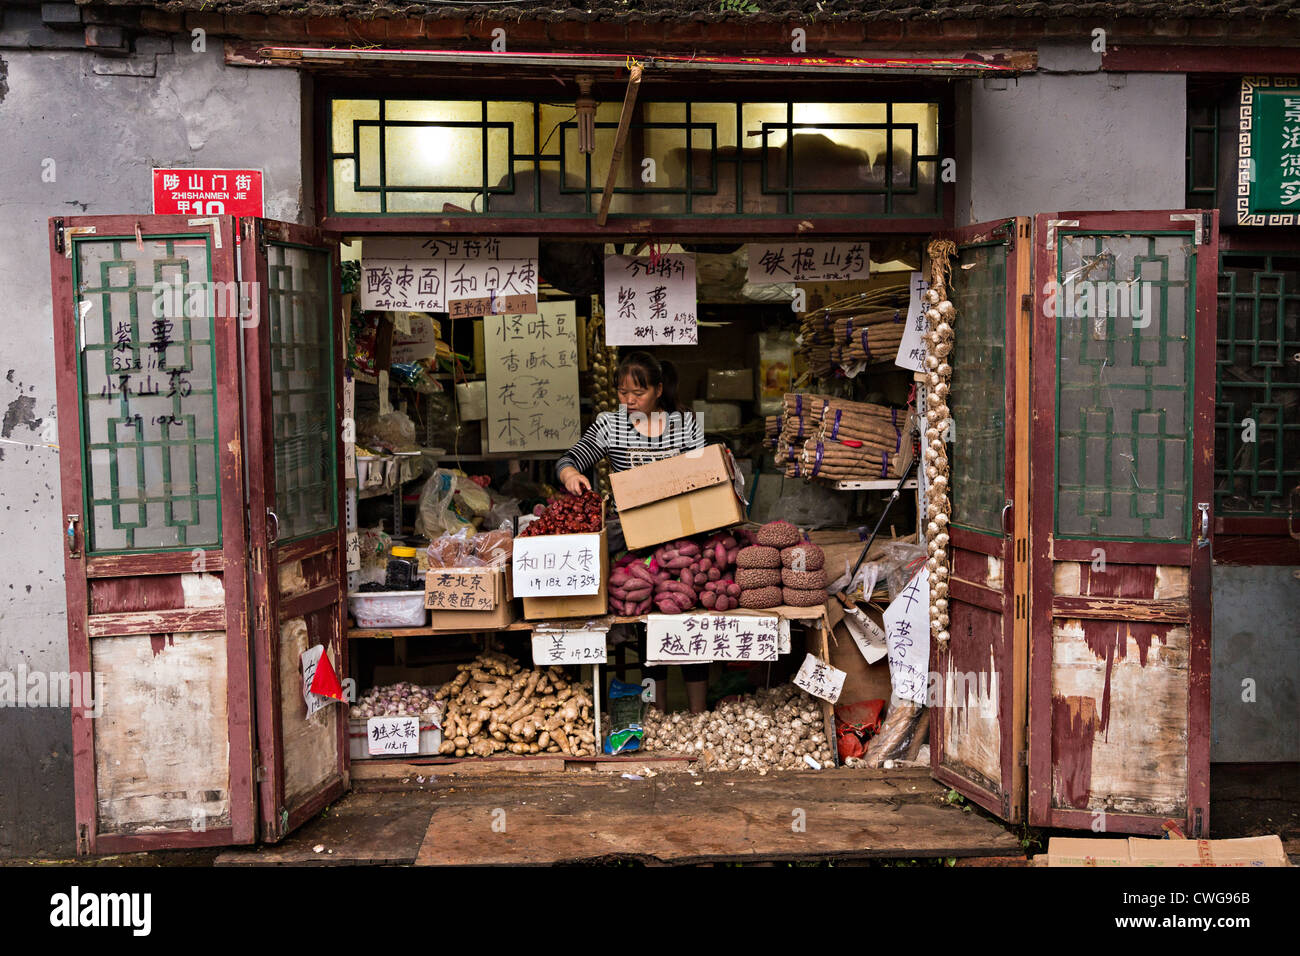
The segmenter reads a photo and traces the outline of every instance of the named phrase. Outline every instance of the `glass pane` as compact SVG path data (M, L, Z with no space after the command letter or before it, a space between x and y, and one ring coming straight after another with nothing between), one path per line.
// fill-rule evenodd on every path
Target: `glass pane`
M275 510L279 521L282 541L326 530L335 527L335 448L330 277L330 259L326 252L270 243L267 251L272 418L275 466Z
M379 100L334 100L333 104L332 127L332 148L335 153L353 153L355 149L354 134L354 120L377 120L379 116Z
M949 403L953 420L951 481L954 523L975 530L1001 534L1001 512L1006 500L1005 447L1005 396L1006 246L1001 243L961 249L958 268L952 274L953 301L957 317L953 350L949 360L952 367L952 387Z
M215 419L213 312L217 302L228 308L232 291L212 288L207 239L146 238L141 249L133 238L76 242L75 277L82 350L80 370L88 552L221 546L221 535Z
M356 162L351 158L333 161L334 191L334 209L339 212L352 213L360 213L367 212L376 213L380 211L380 194L376 192L357 192L355 188L356 184Z
M1189 540L1190 527L1188 498L1192 384L1190 327L1193 314L1194 272L1188 242L1183 236L1064 236L1060 241L1058 292L1057 533L1063 536L1169 541Z
M458 127L429 125L388 127L386 131L384 167L386 187L430 187L433 191L451 188L466 188L476 191L483 186L483 132L481 127Z

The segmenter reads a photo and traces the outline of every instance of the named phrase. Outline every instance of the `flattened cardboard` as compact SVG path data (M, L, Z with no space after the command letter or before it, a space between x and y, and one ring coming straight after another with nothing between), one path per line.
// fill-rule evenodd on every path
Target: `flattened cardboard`
M1212 867L1285 867L1289 865L1280 837L1276 834L1262 837L1210 840L1155 839L1132 837L1126 839L1108 838L1072 838L1052 837L1049 841L1048 852L1035 858L1036 863L1046 857L1046 865L1054 867L1071 866Z

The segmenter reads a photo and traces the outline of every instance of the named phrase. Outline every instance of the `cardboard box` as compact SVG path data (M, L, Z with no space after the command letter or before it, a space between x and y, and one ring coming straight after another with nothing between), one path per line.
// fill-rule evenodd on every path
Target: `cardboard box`
M702 401L697 400L692 403L692 410L699 419L704 430L739 427L742 417L740 405L734 402Z
M1261 837L1213 840L1155 839L1132 837L1125 839L1051 837L1047 851L1034 859L1037 865L1045 858L1047 866L1235 867L1285 867L1290 865L1278 834Z
M702 449L609 475L627 547L634 550L743 522L745 518L744 505L734 486L734 464L725 446L716 444Z
M706 397L711 401L752 401L754 394L754 378L752 369L709 369L707 378Z
M432 568L425 576L425 606L430 612L430 626L435 629L453 631L496 629L510 625L516 618L511 592L511 567L505 564L494 567Z
M543 597L523 597L524 618L531 621L583 617L598 617L606 614L608 607L608 591L609 561L607 532L603 527L598 534L575 535L571 537L590 537L599 557L599 589L595 594L583 595L559 595Z

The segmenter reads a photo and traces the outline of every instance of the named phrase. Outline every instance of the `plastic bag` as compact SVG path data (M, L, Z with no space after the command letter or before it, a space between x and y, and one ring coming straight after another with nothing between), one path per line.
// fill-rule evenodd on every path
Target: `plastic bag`
M464 566L462 560L468 549L470 529L466 526L455 532L441 535L432 541L427 549L430 568L448 568Z
M415 527L416 533L430 539L435 539L446 533L453 533L472 524L474 513L456 500L456 473L443 469L437 469L421 490Z
M878 561L879 577L887 581L891 600L895 598L906 586L928 557L928 550L926 546L903 541L892 541L885 545L882 558Z
M419 445L416 439L416 431L414 423L404 412L394 410L384 415L367 416L357 421L357 443L371 449L386 449L394 451L407 451L418 450Z
M643 687L639 684L633 684L613 679L609 688L610 721L611 731L604 741L603 750L608 755L639 750L644 733L642 724L644 717Z
M470 542L471 554L488 566L502 565L511 561L513 548L512 521L508 519L494 530L487 531L474 535Z

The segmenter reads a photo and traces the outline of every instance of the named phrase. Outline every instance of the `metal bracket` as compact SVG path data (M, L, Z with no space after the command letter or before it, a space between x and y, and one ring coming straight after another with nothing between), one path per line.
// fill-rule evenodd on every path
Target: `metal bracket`
M1079 227L1079 220L1048 219L1047 224L1047 232L1045 244L1045 248L1050 251L1055 249L1057 229L1061 227Z
M1170 215L1171 222L1191 222L1194 232L1194 244L1200 246L1207 240L1210 231L1211 223L1210 213L1179 213Z
M55 250L56 254L65 254L65 230L64 219L60 218L54 219L55 229Z

